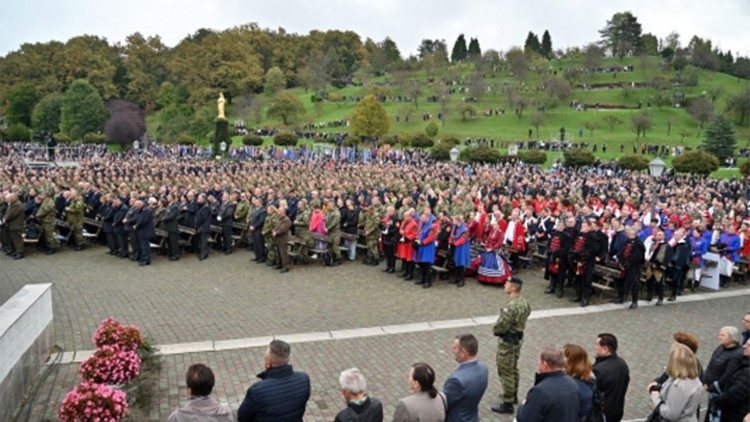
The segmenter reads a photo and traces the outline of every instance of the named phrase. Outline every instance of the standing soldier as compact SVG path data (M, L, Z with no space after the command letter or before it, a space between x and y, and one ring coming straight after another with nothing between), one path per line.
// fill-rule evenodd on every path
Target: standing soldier
M313 240L309 228L311 217L311 208L307 208L307 199L302 199L297 203L298 209L296 218L294 221L294 225L295 235L300 238L302 243L299 250L299 254L298 258L305 264L309 261L308 251L313 245Z
M508 303L501 311L499 318L493 328L493 334L499 338L498 342L497 363L498 372L503 388L502 403L491 407L492 412L504 414L514 414L514 404L518 403L517 395L519 379L518 362L523 341L523 333L526 323L531 311L528 301L520 295L523 282L519 277L512 277L505 285L505 291L510 299Z
M55 219L56 209L53 201L49 196L49 192L43 191L38 195L42 202L39 209L37 210L36 217L42 228L45 241L46 254L52 254L61 246L55 235Z
M340 247L341 239L341 218L339 210L335 203L332 199L327 199L325 206L325 221L324 221L326 232L328 235L330 243L332 258L333 256L333 265L340 265L342 260Z
M285 273L289 271L291 264L287 249L287 245L292 225L291 219L286 214L286 206L279 206L276 215L275 221L272 232L273 243L278 257L278 262L276 268L280 270L281 273Z
M24 258L23 248L24 246L23 233L25 223L24 205L18 200L17 193L10 193L6 195L6 200L9 204L2 221L3 225L6 226L13 252L12 256L15 260Z
M251 208L246 193L240 193L240 200L236 205L234 217L234 221L241 223L248 223ZM238 242L245 242L248 246L250 250L252 245L252 240L247 238L248 234L247 229L241 233L241 236Z
M364 208L364 234L366 239L367 249L367 255L363 264L375 266L379 264L379 260L378 241L380 236L379 229L379 223L378 216L376 216L372 206ZM356 248L356 243L352 246Z
M265 249L267 253L267 260L266 265L271 266L277 265L277 256L273 241L272 233L274 229L278 215L276 206L270 204L267 208L265 221L262 229L262 233L264 241Z
M71 189L69 195L69 204L65 209L67 217L67 223L69 224L75 238L75 245L74 250L78 251L82 250L84 242L83 229L84 207L83 202L75 189Z

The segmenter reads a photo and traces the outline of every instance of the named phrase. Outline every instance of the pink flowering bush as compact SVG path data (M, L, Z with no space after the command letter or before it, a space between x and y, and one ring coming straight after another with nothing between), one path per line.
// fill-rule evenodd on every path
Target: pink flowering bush
M92 341L97 348L107 345L117 345L124 349L131 350L135 350L143 346L144 341L137 327L130 325L124 326L117 320L111 317L102 321L93 336Z
M87 422L91 421L112 422L120 421L128 412L128 404L124 392L105 385L84 381L66 395L57 413L58 417L64 422Z
M83 362L80 367L79 373L82 378L89 381L106 384L125 384L140 374L141 361L136 351L124 349L118 346L105 345L98 348L92 357Z

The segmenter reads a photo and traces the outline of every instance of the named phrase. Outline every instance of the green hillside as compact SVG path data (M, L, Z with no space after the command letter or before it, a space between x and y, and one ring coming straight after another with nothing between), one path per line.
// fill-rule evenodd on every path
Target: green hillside
M448 106L426 101L428 97L438 95L446 89L444 81L454 78L461 81L454 88L466 87L476 70L473 64L465 63L431 72L419 71L406 75L421 86L417 107L413 103L385 101L383 105L389 115L391 123L389 134L410 134L424 131L423 114L431 114L434 120L442 109L447 109L447 118L441 124L439 137L484 138L502 141L528 140L528 129L533 129L532 140L552 140L558 138L561 126L567 130L566 140L599 144L597 155L604 159L620 156L620 145L624 143L626 152L631 152L634 144L641 144L697 147L702 141L702 130L699 137L699 124L686 109L667 106L658 107L653 103L657 90L652 87L639 87L660 78L669 83L679 76L674 70L662 70L658 57L651 57L645 70L640 58L610 59L603 60L602 67L633 66L633 72L593 73L574 78L571 93L557 105L544 111L538 135L529 120L544 94L535 90L546 79L583 66L578 60L550 60L548 68L541 72L530 70L523 84L523 95L530 104L523 112L522 117L516 117L506 95L502 90L504 86L520 86L507 69L484 71L481 83L493 92L484 92L477 102L467 103L462 99L470 94L457 92L449 95ZM304 104L307 113L288 128L301 131L307 123L323 123L347 119L352 115L356 104L350 97L361 97L371 92L392 96L407 95L399 85L388 85L395 75L386 75L365 81L361 86L350 86L340 89L329 87L324 91L328 97L317 109L311 99L313 92L298 88L292 90ZM723 113L729 98L750 86L749 81L720 73L690 67L682 73L696 72L697 86L669 85L660 95L670 98L680 94L690 101L701 96L709 97L712 90L720 92L714 103L717 115ZM227 116L231 122L241 119L251 128L283 128L282 121L266 118L266 110L272 98L259 94L265 104L260 121L254 121L251 113L229 104ZM645 111L651 116L652 126L636 143L636 134L631 121L632 116ZM627 110L608 110L590 108L583 112L570 107L571 101L593 104L599 103L634 107ZM750 148L750 127L737 127L738 148ZM636 87L591 89L585 90L577 85L584 83L588 86L611 83L634 83ZM458 109L468 104L476 110L476 116L464 120ZM149 129L152 133L160 123L160 112L154 112L148 117ZM485 117L485 110L505 109L505 115ZM348 132L348 127L315 129L321 132ZM610 128L605 116L616 116L621 122ZM601 153L601 144L608 144L607 154ZM592 133L586 127L592 123L597 127ZM235 144L239 145L241 137L234 137ZM584 128L584 136L579 136L579 128ZM208 143L208 138L203 138L199 143Z

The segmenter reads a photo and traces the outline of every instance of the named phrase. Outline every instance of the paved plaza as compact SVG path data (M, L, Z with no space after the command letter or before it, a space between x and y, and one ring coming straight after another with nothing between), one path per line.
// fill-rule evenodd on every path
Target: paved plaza
M480 339L480 358L491 367L490 385L481 405L481 420L508 420L489 411L501 390L494 363L495 341L491 333L491 321L506 301L502 288L477 284L472 278L462 290L441 281L426 290L369 266L351 262L331 269L318 266L298 267L286 275L250 261L252 254L243 250L228 256L214 253L204 262L190 255L175 263L159 257L150 267L139 267L130 261L107 256L101 247L92 247L78 253L67 250L51 256L33 254L19 262L0 257L0 301L4 301L27 283L53 283L56 342L69 357L94 349L90 339L97 324L108 315L137 326L165 352L164 365L150 418L164 421L170 412L186 400L183 375L190 363L202 362L213 368L218 378L214 396L236 408L262 366L264 346L246 347L271 336L292 340L292 364L311 375L313 390L305 420L331 420L344 405L337 382L340 370L357 365L366 375L371 395L383 400L388 421L399 398L409 394L405 380L411 363L424 360L435 367L440 385L455 367L450 351L451 340L457 333L472 332ZM661 308L643 306L635 311L609 305L581 309L542 292L546 284L538 269L523 271L524 291L535 311L528 325L521 357L521 396L532 386L538 352L543 344L579 343L591 352L597 332L614 332L621 341L620 355L629 363L632 378L625 411L627 419L643 418L650 412L644 386L664 368L672 332L682 329L695 333L702 342L698 357L706 364L715 345L719 327L739 324L750 303L750 289L735 287L726 292L692 294ZM65 393L78 383L76 362L55 365L38 392L31 413L31 420L55 419L54 414Z

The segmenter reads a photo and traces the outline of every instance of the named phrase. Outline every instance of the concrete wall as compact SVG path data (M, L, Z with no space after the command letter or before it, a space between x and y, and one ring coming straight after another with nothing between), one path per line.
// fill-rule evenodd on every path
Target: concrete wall
M18 407L27 391L31 387L44 364L49 357L54 340L52 298L51 284L36 284L25 286L6 302L0 306L0 421L9 420Z

